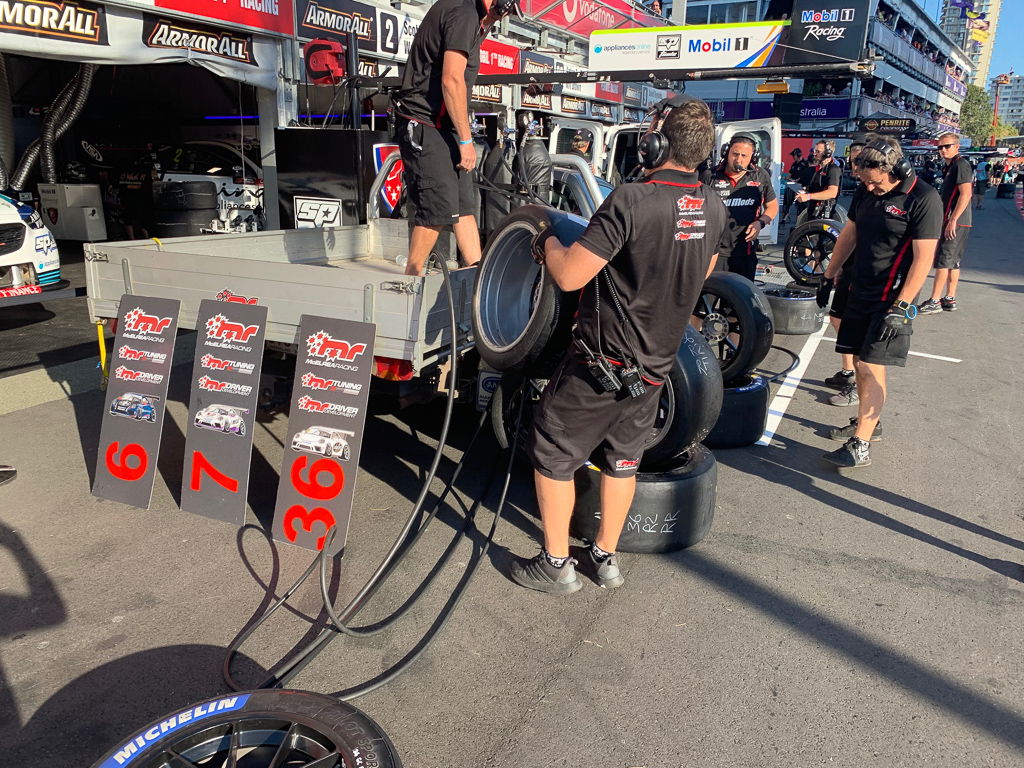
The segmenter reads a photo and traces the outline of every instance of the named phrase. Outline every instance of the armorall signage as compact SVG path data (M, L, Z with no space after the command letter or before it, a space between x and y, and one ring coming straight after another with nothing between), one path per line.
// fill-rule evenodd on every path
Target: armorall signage
M212 56L255 66L257 65L252 49L252 36L244 33L208 27L204 25L143 14L143 41L146 46L152 48L167 48L188 50L202 53Z
M377 12L374 7L352 0L305 0L296 5L301 11L299 17L299 37L303 39L324 37L339 39L343 39L348 32L354 32L358 38L360 51L376 52L378 47L377 22Z
M70 0L59 3L42 0L0 0L0 29L15 34L73 42L103 45L108 44L104 6Z

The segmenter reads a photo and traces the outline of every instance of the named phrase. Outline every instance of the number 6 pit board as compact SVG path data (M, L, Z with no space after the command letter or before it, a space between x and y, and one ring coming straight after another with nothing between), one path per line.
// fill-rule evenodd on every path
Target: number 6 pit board
M196 325L198 335L192 377L182 481L181 509L238 525L244 524L254 427L258 400L267 307L206 299L201 302Z
M297 340L297 358L288 428L276 505L273 538L311 549L322 549L329 529L337 525L338 531L331 548L333 553L344 547L353 503L355 482L365 422L373 360L375 324L307 315L302 315Z
M118 312L119 325L110 362L111 370L104 405L93 495L145 509L149 507L153 490L176 334L179 304L177 300L124 294L121 299Z

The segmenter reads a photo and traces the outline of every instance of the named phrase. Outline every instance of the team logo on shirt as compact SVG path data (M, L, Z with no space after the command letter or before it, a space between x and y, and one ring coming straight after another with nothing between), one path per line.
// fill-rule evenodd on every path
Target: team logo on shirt
M679 213L687 213L701 210L705 199L691 196L685 196L677 200L677 208Z
M907 215L907 211L901 209L894 205L890 204L885 207L885 211L889 214L893 216L900 217L904 217Z
M699 226L703 226L706 224L706 220L697 220L681 219L677 221L676 227L679 229L690 228Z
M760 186L760 182L756 181L749 181L745 184L748 186L758 187Z
M704 232L677 232L674 236L675 241L699 240L704 238L705 234Z

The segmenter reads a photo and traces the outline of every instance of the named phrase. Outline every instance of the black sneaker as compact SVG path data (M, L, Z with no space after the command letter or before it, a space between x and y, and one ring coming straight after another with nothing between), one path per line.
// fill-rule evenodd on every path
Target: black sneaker
M833 375L824 379L824 384L829 387L841 390L855 382L855 371L850 371L840 370Z
M857 405L859 402L859 397L856 390L856 386L853 382L844 387L841 391L836 394L829 397L828 402L832 405L841 407Z
M869 451L869 443L852 436L844 445L834 451L823 454L823 459L836 466L840 474L845 474L851 470L862 467L870 466L871 462Z
M550 565L543 551L532 559L515 562L511 567L510 574L513 581L522 586L531 589L548 593L561 594L572 593L582 588L583 584L578 578L574 567L577 561L569 557L561 567Z
M602 561L597 560L591 547L587 547L586 553L581 564L581 568L598 586L608 589L619 587L624 583L624 579L619 568L616 555L612 553Z
M858 417L850 418L849 426L833 428L829 431L830 440L845 441L854 436L858 423ZM871 435L870 442L879 442L882 438L882 431L881 422L879 421L876 426Z
M943 297L940 301L941 309L944 311L957 311L957 303L956 298L951 296Z
M941 303L932 299L929 299L918 305L917 309L918 313L923 315L928 314L940 313L944 309Z

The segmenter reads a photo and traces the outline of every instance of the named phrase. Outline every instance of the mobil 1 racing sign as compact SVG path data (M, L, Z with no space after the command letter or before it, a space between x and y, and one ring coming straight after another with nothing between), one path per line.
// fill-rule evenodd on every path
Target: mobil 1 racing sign
M111 370L105 398L93 492L96 496L148 509L153 489L176 333L179 304L177 300L124 294L120 300L117 331L110 363Z
M273 538L313 549L322 549L329 529L338 527L331 551L344 547L350 518L373 365L374 324L308 315L303 315L300 321L291 407L273 526Z
M788 37L784 42L787 48L785 64L804 64L837 63L843 60L858 60L864 56L868 27L870 0L795 0Z
M244 523L252 444L259 387L267 308L254 304L207 299L201 302L196 323L198 334L191 384L183 470L181 504L183 510L239 525Z

